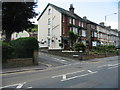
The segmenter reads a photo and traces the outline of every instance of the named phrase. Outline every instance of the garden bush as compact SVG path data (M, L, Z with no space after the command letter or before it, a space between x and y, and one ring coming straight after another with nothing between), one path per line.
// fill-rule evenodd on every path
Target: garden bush
M85 45L82 43L75 43L74 46L75 51L80 51L81 49L84 53L86 48Z
M14 58L33 58L33 54L34 50L38 50L38 42L35 38L31 37L24 37L26 38L21 38L14 40L10 42L11 44L14 48Z
M13 52L14 50L11 44L10 46L10 43L6 42L2 42L2 63L6 63L7 61L7 59L13 58Z
M115 50L115 46L113 45L99 45L93 48L94 52L104 53L107 52L113 53L117 50Z

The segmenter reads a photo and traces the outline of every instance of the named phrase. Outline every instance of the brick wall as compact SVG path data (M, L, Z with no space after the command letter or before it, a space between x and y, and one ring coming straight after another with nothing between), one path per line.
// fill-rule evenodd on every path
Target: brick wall
M33 59L31 58L20 58L16 59L8 59L6 64L3 65L3 68L14 67L20 67L33 65Z
M47 53L60 56L67 57L67 58L80 59L81 58L81 54L77 52L62 52L62 50L49 50ZM117 56L116 54L107 54L107 55L103 53L104 54L94 54L82 53L82 59L85 60L93 59L98 58L102 58L106 57ZM73 55L80 55L78 57L74 57Z

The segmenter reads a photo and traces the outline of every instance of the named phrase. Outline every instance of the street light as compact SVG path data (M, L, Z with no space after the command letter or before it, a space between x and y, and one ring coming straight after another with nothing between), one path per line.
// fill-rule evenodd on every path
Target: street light
M110 13L112 14L105 15L105 25L107 25L106 19L107 21L107 16L110 16L118 13ZM107 38L107 29L106 31L106 40ZM107 43L106 42L106 44L107 44Z
M105 24L106 22L107 16L113 15L118 13L110 13L112 14L105 15Z

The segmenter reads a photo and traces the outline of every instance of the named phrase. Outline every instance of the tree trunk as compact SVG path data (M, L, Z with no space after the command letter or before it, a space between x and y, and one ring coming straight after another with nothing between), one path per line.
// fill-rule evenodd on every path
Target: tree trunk
M10 40L11 42L11 37L12 33L10 32L6 32L6 36L5 41L9 42Z

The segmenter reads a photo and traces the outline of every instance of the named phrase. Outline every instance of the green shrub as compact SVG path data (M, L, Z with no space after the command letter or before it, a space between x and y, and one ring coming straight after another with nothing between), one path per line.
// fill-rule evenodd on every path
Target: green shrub
M14 52L14 58L33 58L33 54L34 50L38 50L38 42L35 38L31 37L24 37L26 38L21 38L11 41L11 45L13 46L15 51Z
M82 43L75 43L74 46L75 51L80 51L81 49L84 53L86 48L85 45Z
M13 57L13 50L14 52L12 45L11 47L10 43L6 42L2 42L2 63L6 63L7 61L7 59L9 59Z
M109 52L112 53L116 51L115 48L115 46L113 45L99 45L95 47L94 46L93 50L101 53Z

